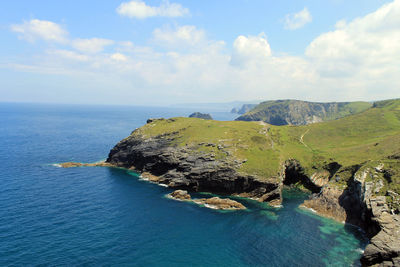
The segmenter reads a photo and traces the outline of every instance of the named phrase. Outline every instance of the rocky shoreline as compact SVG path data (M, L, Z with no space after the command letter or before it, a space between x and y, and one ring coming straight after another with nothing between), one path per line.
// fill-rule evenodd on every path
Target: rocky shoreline
M361 166L343 167L336 162L325 163L320 169L316 169L312 175L308 175L296 159L288 159L281 164L281 168L275 176L267 178L247 174L239 171L243 161L230 156L230 152L219 146L218 151L228 156L218 157L210 152L199 150L199 146L215 146L215 144L195 144L180 146L174 144L175 140L179 137L177 132L168 133L150 137L136 132L118 143L110 152L105 162L91 164L67 163L60 165L64 167L97 166L120 167L137 171L147 180L177 190L168 197L179 200L189 201L213 208L230 209L243 209L234 203L225 203L219 199L193 199L183 190L209 192L219 194L232 195L249 198L262 202L267 202L273 206L280 206L282 202L282 186L299 186L313 193L309 200L305 201L301 206L314 210L319 214L339 221L356 225L364 229L370 239L370 243L366 248L361 260L362 266L400 266L400 218L388 206L385 198L377 195L382 186L367 179L379 172L384 172L383 167L369 168ZM345 182L340 182L346 177Z
M305 201L301 206L314 210L317 214L340 221L358 226L362 228L370 239L370 243L367 246L361 259L362 266L400 266L400 216L389 209L385 196L378 196L374 195L381 189L371 181L367 181L367 176L376 176L376 172L380 172L383 170L378 168L361 168L357 170L348 182L347 188L343 189L330 185L324 186L320 192L311 196L310 199Z
M360 261L363 266L400 266L400 216L391 213L384 197L371 197L371 183L364 181L370 170L361 172L355 173L352 187L345 189L339 189L326 183L321 188L319 192L311 195L300 207L311 210L321 216L333 219L340 222L352 224L361 227L370 238L370 242L366 248ZM240 203L230 199L222 199L217 197L196 199L192 199L187 190L177 189L166 196L175 200L192 202L211 209L230 210L236 210L247 209ZM238 193L230 192L230 195L248 198L262 202L267 202L271 205L277 207L281 206L282 199L281 192L284 180L277 185L269 187L264 183L256 182L259 187L247 192ZM140 174L145 180L172 188L184 188L194 190L205 187L192 187L190 182L182 185L181 176L174 177L170 175L166 177L155 175L148 169ZM67 162L59 164L62 168L79 167L112 167L123 168L137 171L136 165L131 165L111 163L108 159L106 162L88 163ZM301 167L296 160L288 160L283 167L283 175L293 175L292 171L297 171L301 177ZM217 191L208 186L208 192L227 194L219 186ZM252 179L246 188L251 188ZM315 183L321 184L320 177ZM177 183L174 179L178 179Z

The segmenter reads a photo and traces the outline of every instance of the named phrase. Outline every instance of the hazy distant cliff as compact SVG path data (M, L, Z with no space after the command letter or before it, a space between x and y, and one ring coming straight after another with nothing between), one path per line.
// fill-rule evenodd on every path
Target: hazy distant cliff
M252 109L258 105L256 104L243 104L240 108L238 107L233 108L231 111L231 113L244 114L247 112L248 112Z
M336 119L361 112L371 107L373 104L366 102L341 102L323 103L311 102L296 100L278 100L274 101L265 101L254 107L243 115L235 120L248 121L263 121L270 124L277 125L302 125Z

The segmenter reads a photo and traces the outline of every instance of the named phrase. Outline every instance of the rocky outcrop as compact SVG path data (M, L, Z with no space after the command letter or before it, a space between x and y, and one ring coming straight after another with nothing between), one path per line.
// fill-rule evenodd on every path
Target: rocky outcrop
M196 199L192 200L196 203L200 205L204 205L206 207L214 209L229 210L242 210L247 208L242 204L236 201L229 199L224 199L217 197L211 197L213 198L208 198Z
M378 233L372 237L362 256L361 261L363 265L394 266L400 266L400 215L390 214L384 195L379 197L371 198L367 200L367 209L371 214L371 222L375 224L378 228Z
M88 163L70 162L66 162L64 163L56 164L59 165L59 166L64 168L79 167L97 167L95 166L102 167L111 167L113 166L109 163L103 162L92 163Z
M190 193L189 195L188 192L184 190L175 190L175 191L167 195L171 198L176 200L185 201L190 201L191 199Z
M211 115L207 113L207 114L205 113L195 112L189 115L190 118L197 118L211 120L213 119Z
M365 102L351 103L353 102L339 102L325 103L311 102L296 100L277 100L273 101L264 101L235 120L248 121L262 121L274 125L303 125L335 119L348 115L354 114L363 111L372 106L372 104Z
M133 168L139 172L152 174L154 182L168 185L171 188L217 193L243 195L262 201L271 202L276 205L280 204L281 200L280 188L281 186L279 179L260 179L254 176L241 173L238 170L242 162L232 158L226 157L217 159L213 153L202 152L199 148L204 144L196 144L189 146L176 146L174 143L177 133L172 133L152 137L148 137L138 134L133 134L127 138L118 143L110 152L106 162L114 166L129 168Z
M225 210L242 210L247 208L242 204L238 202L228 198L222 198L216 197L208 198L192 199L190 195L187 191L183 190L175 190L175 191L167 195L170 198L181 201L186 201L193 202L197 204L202 205L208 208L214 209Z
M315 210L318 214L361 227L371 239L363 254L361 261L364 266L400 266L400 216L391 212L386 202L386 197L377 195L382 188L383 181L379 180L370 180L369 177L376 177L374 172L382 170L378 167L374 169L370 168L363 168L360 166L353 166L341 171L340 171L332 178L332 182L324 186L319 193L312 195L310 199L305 201L302 206L308 208ZM346 172L351 175L345 186L341 186L336 181Z

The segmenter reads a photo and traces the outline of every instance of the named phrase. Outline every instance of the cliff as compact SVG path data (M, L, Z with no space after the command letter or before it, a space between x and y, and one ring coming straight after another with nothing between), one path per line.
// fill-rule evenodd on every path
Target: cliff
M364 111L372 106L372 104L367 102L340 102L322 103L293 100L277 100L275 101L267 101L263 102L249 110L243 115L237 118L236 120L247 121L263 121L270 124L277 125L304 125L319 122L337 119Z
M389 100L375 103L373 107L363 112L335 120L301 126L276 126L260 122L247 122L241 121L223 122L190 118L153 119L120 142L112 149L106 162L111 165L134 169L153 175L152 181L164 184L172 188L196 191L205 191L243 196L267 202L273 205L279 205L282 199L281 192L283 186L299 186L314 193L302 206L312 208L322 215L357 225L363 228L371 238L371 242L367 247L361 262L365 265L382 264L386 266L397 266L400 253L399 247L400 175L400 100Z

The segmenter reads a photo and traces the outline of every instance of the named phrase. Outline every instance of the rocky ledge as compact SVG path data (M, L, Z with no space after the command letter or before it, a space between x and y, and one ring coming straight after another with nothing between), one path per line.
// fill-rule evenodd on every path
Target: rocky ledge
M246 207L240 203L231 199L226 198L224 199L218 197L206 198L196 199L192 199L190 195L187 191L183 190L175 190L175 191L167 195L170 198L181 201L186 201L193 202L200 205L204 205L205 207L213 209L226 210L241 210L246 209Z

